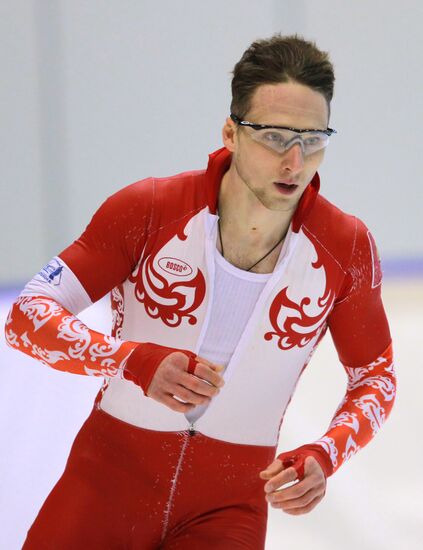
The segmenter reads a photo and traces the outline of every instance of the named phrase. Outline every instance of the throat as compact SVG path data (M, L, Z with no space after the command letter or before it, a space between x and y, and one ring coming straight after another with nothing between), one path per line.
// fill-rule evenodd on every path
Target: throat
M269 245L268 240L264 241L259 234L252 235L246 234L237 237L228 229L226 232L222 227L219 218L218 223L218 236L216 246L226 261L240 269L254 273L272 273L279 257L285 238L285 234ZM257 231L256 227L251 229Z

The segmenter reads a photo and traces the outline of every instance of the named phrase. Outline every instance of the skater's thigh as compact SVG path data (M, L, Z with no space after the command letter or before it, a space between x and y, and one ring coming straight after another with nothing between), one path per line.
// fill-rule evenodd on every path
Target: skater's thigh
M47 498L29 532L23 548L27 550L74 550L83 548L98 549L115 549L124 548L124 541L122 537L125 533L122 519L108 495L104 493L94 480L87 480L79 471L77 476L72 472L66 471Z
M264 550L267 520L267 513L263 513L263 510L240 505L240 506L223 507L210 513L196 518L170 533L160 548L164 550L185 550L189 548L193 549L210 550Z
M159 540L160 526L153 527L152 523L136 517L131 511L131 486L124 487L125 479L107 475L107 471L94 472L92 467L83 468L80 461L78 470L67 468L62 476L46 500L28 534L23 550L80 550L86 548L92 550L121 550L133 547L145 550L155 550ZM142 506L143 495L138 495L136 500ZM151 499L151 495L144 495L145 500ZM136 541L133 540L136 532Z

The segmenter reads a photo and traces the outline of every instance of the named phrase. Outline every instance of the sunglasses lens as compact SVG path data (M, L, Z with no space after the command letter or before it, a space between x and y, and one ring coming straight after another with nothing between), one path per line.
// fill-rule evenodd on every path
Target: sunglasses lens
M249 133L251 138L255 141L272 150L278 153L283 153L297 142L301 144L304 155L309 155L327 146L329 138L324 132L315 132L299 133L289 130L265 129L257 130L251 129Z

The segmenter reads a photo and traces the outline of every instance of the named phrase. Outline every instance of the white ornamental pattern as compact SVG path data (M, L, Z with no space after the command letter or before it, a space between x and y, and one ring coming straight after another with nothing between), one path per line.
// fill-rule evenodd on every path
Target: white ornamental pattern
M391 410L396 394L396 380L392 358L392 343L386 350L374 361L362 367L344 367L348 377L347 391L337 409L326 434L316 442L323 447L330 456L334 470L369 442L376 434L384 423ZM374 389L375 393L368 393L369 388Z
M53 366L59 361L66 360L70 360L67 354L61 351L57 350L49 350L44 347L42 348L36 344L32 342L27 332L24 332L21 337L22 342L25 348L30 348L32 356L40 360L43 365L48 366Z
M370 421L373 437L377 433L384 422L386 418L385 413L385 409L381 405L375 394L366 394L358 399L354 399L353 402L356 406L363 411L363 415Z
M345 367L348 377L348 381L349 387L353 387L356 384L364 378L362 377L368 376L370 372L374 370L374 367L367 366L365 367L358 367L354 368L350 367Z
M342 457L344 461L350 458L360 450L360 446L355 442L351 435L349 435L346 445L345 450L342 454Z
M329 429L339 426L346 426L352 429L357 434L359 430L360 426L356 413L352 413L344 411L333 419L329 427Z
M17 334L14 333L12 329L9 329L5 331L5 337L7 342L9 346L17 348L21 347L20 346Z
M368 386L379 391L383 396L386 401L390 401L394 399L395 395L395 386L390 377L385 377L378 375L380 376L366 377L365 379L355 383L355 384L348 384L348 390L353 390L359 387L363 386Z
M390 374L395 378L394 364L392 361L388 366L383 369Z
M103 367L108 367L112 366L116 362L110 356L115 354L118 351L122 344L122 341L118 339L111 336L105 335L103 343L96 343L92 345L89 349L89 354L91 362L95 362L99 359L101 359L99 364Z
M124 316L124 298L121 292L119 287L114 287L111 292L112 310L112 320L113 334L118 338L122 338L122 328Z
M338 450L335 444L335 440L333 438L326 436L325 435L314 443L321 445L325 451L329 454L333 467L336 468L338 463Z
M62 321L59 325L59 332L56 337L59 339L63 339L69 342L73 342L74 345L68 347L68 355L73 359L78 359L82 361L86 360L85 351L88 349L91 342L91 335L87 326L74 316L70 315L62 318Z
M60 316L63 312L63 308L56 302L50 299L45 299L41 297L23 296L18 299L17 304L22 312L33 322L35 331L39 330L44 325L53 317Z
M15 307L32 322L34 329L25 331L19 336L9 327L6 332L7 343L15 348L19 348L22 343L28 354L37 359L46 366L53 366L62 370L72 370L57 365L61 360L75 365L75 361L81 362L83 371L88 375L99 376L115 376L122 377L122 371L132 350L131 348L124 358L121 353L118 365L116 356L124 342L118 338L107 335L103 335L91 330L76 317L68 312L52 299L48 297L22 296L17 301ZM60 349L49 349L44 343L42 347L34 341L36 332L40 330L44 325L47 332L45 336L46 341L55 342ZM12 307L5 326L12 324L12 312L17 310ZM51 325L45 325L55 317L59 317L52 331ZM71 343L69 346L58 345L60 340Z
M127 361L133 350L131 350L122 360L119 365L115 365L115 361L109 360L105 360L101 363L104 368L98 369L92 369L84 365L84 370L87 375L94 376L101 376L123 378L123 371L126 365ZM103 385L102 389L103 393L107 385Z
M12 311L9 311L9 312L5 325L6 329L5 331L5 335L6 341L8 345L15 348L19 348L20 346L18 339L18 335L10 328L6 328L12 323L12 314L11 316Z
M69 346L68 351L69 358L94 363L98 362L101 368L93 369L84 364L84 371L89 375L100 376L104 375L109 376L114 376L118 373L123 370L123 364L117 365L113 356L117 353L123 343L120 339L105 335L102 342L98 342L92 343L92 332L87 326L74 316L64 316L59 327L59 331L57 338L65 340L69 342L73 342L74 346ZM127 357L124 360L126 363Z

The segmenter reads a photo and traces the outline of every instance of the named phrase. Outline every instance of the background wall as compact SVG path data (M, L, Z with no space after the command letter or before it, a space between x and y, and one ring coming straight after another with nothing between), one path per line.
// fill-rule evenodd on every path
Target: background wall
M151 175L162 176L205 166L208 153L221 145L220 131L230 104L230 71L251 40L277 32L302 34L330 52L337 76L331 123L337 130L321 170L323 193L341 207L362 217L373 231L383 259L423 258L422 228L420 211L423 194L419 174L422 75L421 71L423 4L418 0L401 2L376 0L338 1L265 0L254 2L216 0L213 4L191 0L180 1L100 0L18 0L0 3L1 61L3 80L0 90L1 147L0 244L6 260L0 263L0 284L22 283L80 234L101 202L118 188Z
M4 0L0 2L0 58L2 81L0 88L0 287L12 289L0 293L0 325L22 284L82 232L98 205L118 188L151 175L162 176L206 166L208 153L221 146L220 132L230 104L230 72L246 47L255 39L273 34L297 32L331 53L337 77L330 124L340 132L332 140L321 171L322 193L342 208L361 217L374 233L388 276L394 265L423 272L423 259L419 135L422 127L421 76L423 5L419 0L392 1L268 0L165 1L123 0ZM423 281L387 279L383 292L400 365L400 391L395 411L379 438L330 479L326 498L310 515L295 517L271 510L267 549L377 550L418 549L423 541L420 460L422 445L413 431L423 422L420 404L423 367L421 352ZM3 336L0 340L0 441L0 522L0 548L18 550L40 505L62 471L75 434L89 412L100 381L57 372L5 347ZM345 390L345 377L329 339L324 341L303 378L284 422L280 450L290 449L323 434ZM108 332L111 323L102 301L80 315L89 326ZM322 373L325 377L325 394L322 390Z

